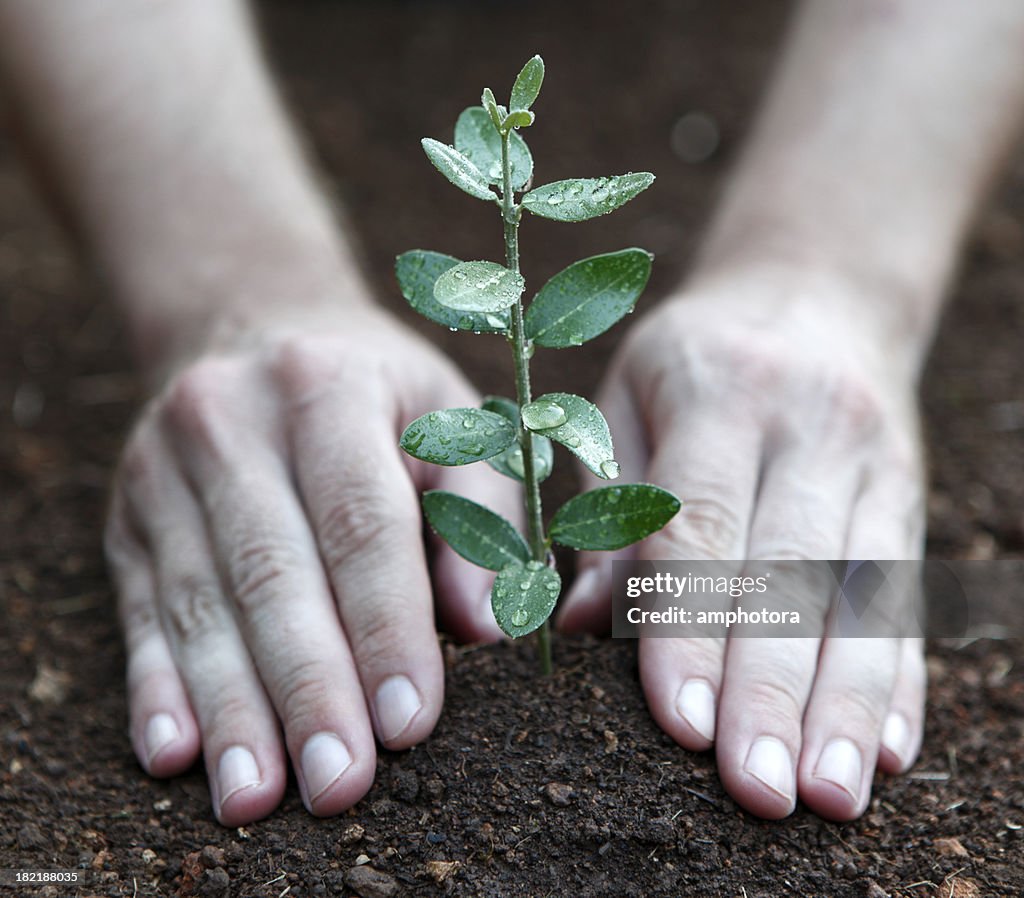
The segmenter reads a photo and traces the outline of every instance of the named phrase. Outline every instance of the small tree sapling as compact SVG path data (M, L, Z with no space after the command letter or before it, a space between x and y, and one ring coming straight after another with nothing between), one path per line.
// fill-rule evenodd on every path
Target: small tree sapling
M438 465L462 465L486 460L497 472L523 483L527 526L526 538L497 513L456 494L438 490L423 493L423 508L431 528L465 559L497 572L490 599L499 627L513 639L538 631L542 669L551 671L549 620L562 588L551 550L552 542L582 550L615 550L635 542L662 528L681 507L673 494L652 484L617 485L588 491L563 504L545 528L539 484L552 470L552 440L565 447L599 478L612 481L620 475L608 426L599 408L583 397L559 391L532 398L529 366L534 347L558 349L576 347L607 330L633 309L650 276L652 255L635 247L580 260L550 279L524 308L525 281L520 270L519 229L523 211L548 219L577 222L609 213L645 190L655 179L650 173L558 181L531 189L534 159L518 131L534 124L533 106L544 78L544 62L534 55L516 77L508 107L498 105L490 89L484 89L480 105L465 109L456 122L453 147L427 137L421 142L428 158L452 183L472 196L498 205L504 227L505 262L463 261L435 252L414 250L397 257L396 274L404 296L418 313L453 330L505 335L513 355L516 398L488 397L481 407L433 411L411 422L400 437L401 448L415 458Z

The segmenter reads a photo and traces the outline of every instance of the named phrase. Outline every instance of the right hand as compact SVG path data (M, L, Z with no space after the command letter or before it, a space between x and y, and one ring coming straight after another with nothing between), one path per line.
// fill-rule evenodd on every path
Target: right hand
M614 435L624 480L647 480L675 491L684 508L668 526L635 548L645 560L734 559L739 574L744 559L903 559L919 557L923 542L923 473L915 407L911 340L900 347L894 335L877 326L879 297L862 296L841 281L760 270L755 277L728 275L690 288L645 318L627 338L610 371L600 402ZM762 817L777 818L792 812L798 795L816 812L832 819L851 820L867 808L875 762L890 772L907 769L918 751L923 723L924 669L920 641L900 638L640 638L640 676L653 717L678 743L695 751L716 747L722 782L741 805ZM560 614L560 625L569 630L606 628L610 601L610 560L589 554Z
M286 752L294 767L305 806L316 815L335 814L352 805L370 788L375 768L374 734L389 749L404 749L427 737L439 717L443 693L443 666L434 626L434 605L449 631L468 641L499 638L489 603L490 575L439 548L433 595L422 536L418 492L427 486L453 489L516 519L512 484L483 465L445 470L408 459L396 445L402 426L435 408L477 406L479 399L448 359L381 313L361 308L348 315L317 316L297 327L272 323L237 334L179 369L146 408L131 434L116 477L105 545L116 578L127 650L132 742L143 766L154 776L173 776L188 768L203 749L216 816L228 826L264 817L281 801L286 781Z

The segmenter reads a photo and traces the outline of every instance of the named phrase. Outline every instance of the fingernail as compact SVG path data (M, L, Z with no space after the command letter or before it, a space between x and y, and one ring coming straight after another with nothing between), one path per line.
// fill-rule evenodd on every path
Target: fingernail
M677 711L693 730L710 741L714 741L715 731L715 695L709 684L704 679L688 679L679 690L676 702Z
M346 746L335 734L328 732L319 732L310 737L306 742L301 752L301 764L305 787L307 808L312 811L312 804L339 779L351 765L353 760Z
M856 801L859 799L862 771L862 761L860 752L854 743L846 738L835 738L826 744L819 757L813 773L814 777L831 783L842 789Z
M910 730L906 718L898 712L890 712L885 719L882 736L882 744L899 759L901 768L906 768L910 762Z
M765 736L757 739L751 746L744 767L745 771L770 789L791 802L794 800L794 777L792 759L786 746L777 738Z
M146 724L144 732L144 744L146 752L148 765L151 765L160 752L171 744L179 739L181 735L175 719L168 713L161 712L151 716Z
M218 763L218 775L219 807L223 808L228 799L238 792L261 783L261 775L253 754L247 749L241 746L231 746L223 752Z
M396 675L385 680L377 690L374 702L374 708L378 726L378 734L383 742L389 742L397 738L404 732L423 706L419 693L408 678L403 675Z

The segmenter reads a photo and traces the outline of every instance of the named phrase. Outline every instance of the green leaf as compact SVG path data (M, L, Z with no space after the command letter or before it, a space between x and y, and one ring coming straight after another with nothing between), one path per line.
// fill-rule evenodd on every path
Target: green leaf
M494 95L490 88L484 88L481 98L481 104L488 114L495 128L500 131L502 122L502 117L499 112L497 103Z
M516 429L501 415L473 408L457 408L431 412L416 419L406 427L400 438L400 447L415 458L438 465L452 466L468 464L492 457L508 448L516 439Z
M493 262L485 261L462 262L444 272L435 282L434 297L440 304L456 310L485 313L501 313L520 299L526 284L520 274Z
M522 451L517 441L502 453L489 459L488 464L501 474L521 482L524 480L524 465ZM535 473L539 483L547 478L551 472L553 465L553 448L550 440L536 434L531 434ZM515 401L502 397L490 396L485 398L482 408L503 415L514 427L518 427L520 416L518 405Z
M531 126L536 118L532 111L513 111L508 114L504 120L503 125L503 130L507 130Z
M562 444L580 459L593 473L604 479L613 479L619 475L619 465L614 461L612 441L608 426L600 410L586 399L576 395L564 393L552 393L544 395L522 409L522 419L525 426L532 431Z
M485 200L497 200L496 196L489 186L488 181L473 162L454 148L430 138L424 138L421 143L426 154L434 166L453 184L472 196Z
M625 175L593 179L574 179L555 182L531 190L522 198L522 205L534 214L546 218L563 221L581 221L604 215L620 207L652 184L655 178L651 173L631 173Z
M482 107L470 107L462 112L456 124L454 137L455 147L477 167L490 184L499 185L502 181L501 158L501 137L488 112ZM512 187L516 190L523 189L533 175L533 161L529 150L522 138L514 131L510 136L510 161L512 172Z
M549 530L552 541L581 550L616 550L636 542L661 529L680 510L681 502L670 492L650 484L628 484L589 491L570 500L561 507L552 519Z
M635 248L591 257L575 263L556 275L543 286L527 310L524 321L526 336L540 346L554 348L576 346L603 333L633 309L650 276L652 256L644 250Z
M505 333L509 325L508 312L482 313L455 310L441 304L434 298L435 283L440 275L459 264L460 260L444 254L421 250L411 250L397 257L395 267L397 280L403 295L413 309L431 321L449 328L484 333Z
M492 608L498 624L505 633L514 639L534 631L546 621L554 609L561 590L561 580L557 572L539 562L532 561L523 566L516 565L507 567L498 573L491 591Z
M529 110L539 94L543 80L545 70L543 60L539 55L535 55L524 66L518 75L511 92L510 108L513 112L518 111Z
M436 490L423 493L422 505L430 526L458 554L480 567L498 571L510 565L525 564L530 560L530 551L522 537L510 522L483 506L450 492Z

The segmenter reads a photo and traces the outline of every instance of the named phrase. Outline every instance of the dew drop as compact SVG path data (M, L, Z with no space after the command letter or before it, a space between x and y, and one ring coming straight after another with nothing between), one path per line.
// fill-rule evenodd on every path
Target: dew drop
M547 591L553 593L558 592L560 587L558 582L554 580L550 580L545 587Z
M444 435L438 436L438 441L440 444L445 446L450 445L452 441L450 437Z
M511 614L511 623L517 627L522 627L528 624L531 615L525 609L519 608Z
M488 172L489 178L496 179L502 176L501 166L499 162L494 162L490 167Z
M460 329L459 328L454 326L450 326L449 329L453 333L458 331Z
M610 459L601 463L600 468L602 474L609 479L614 479L618 477L620 473L620 464L614 460Z
M503 330L506 328L506 324L503 319L495 315L488 314L485 320L489 326L496 329Z
M525 406L522 410L522 419L527 428L531 430L541 430L560 426L568 421L565 410L558 404L550 400L540 399Z
M531 585L530 581L526 580L522 580L519 584L519 589L524 592L528 591Z
M583 335L580 333L574 333L569 336L568 341L570 345L575 346L580 346L583 341Z
M606 500L608 504L617 504L620 498L618 489L609 491L606 495ZM603 471L603 465L602 468Z
M566 436L564 440L565 445L569 446L571 448L579 448L581 444L581 440L580 437L574 434L569 434L571 435Z
M467 276L466 272L461 270L454 271L454 278L461 281L465 280Z
M538 571L544 569L544 564L541 562L533 560L535 561L530 561L526 564L526 568L531 571Z
M609 196L608 190L601 188L594 190L591 196L592 201L599 203L607 202Z
M547 201L549 205L554 206L560 205L564 200L564 196L561 194L552 194Z

